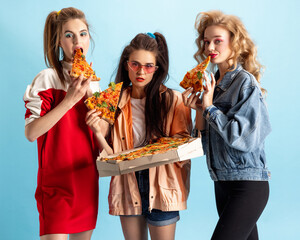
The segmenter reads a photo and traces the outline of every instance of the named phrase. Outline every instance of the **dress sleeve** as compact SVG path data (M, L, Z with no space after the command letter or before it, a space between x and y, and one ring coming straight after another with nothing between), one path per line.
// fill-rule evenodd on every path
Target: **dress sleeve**
M51 110L53 103L53 91L55 91L55 87L52 83L55 77L51 72L44 70L38 74L34 79L31 85L27 86L23 99L25 103L26 112L25 115L25 125L29 124L34 120L44 115Z

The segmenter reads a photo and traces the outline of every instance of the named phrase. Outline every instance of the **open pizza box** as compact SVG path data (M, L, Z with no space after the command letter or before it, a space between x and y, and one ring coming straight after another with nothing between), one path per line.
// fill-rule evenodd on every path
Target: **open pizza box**
M138 148L114 154L108 156L104 150L97 159L97 167L100 177L111 176L119 175L141 170L150 168L162 165L190 159L202 156L204 155L201 140L201 138L192 138L189 142L179 146L175 149L162 153L158 153L153 155L140 157L132 160L127 160L121 161L111 160L101 161L102 158L111 158L121 154L127 153L131 151L137 150Z

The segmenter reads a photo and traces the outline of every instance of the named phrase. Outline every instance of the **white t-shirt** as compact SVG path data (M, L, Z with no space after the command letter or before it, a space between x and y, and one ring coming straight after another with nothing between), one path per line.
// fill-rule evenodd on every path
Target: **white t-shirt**
M146 98L139 99L131 98L132 118L133 137L133 141L134 147L138 147L139 146L144 142L146 133L145 124L145 102Z

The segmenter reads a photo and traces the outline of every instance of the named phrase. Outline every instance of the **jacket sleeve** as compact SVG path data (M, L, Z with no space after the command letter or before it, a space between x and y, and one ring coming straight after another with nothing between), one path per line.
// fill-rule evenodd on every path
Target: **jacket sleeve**
M183 137L190 136L191 134L192 125L191 116L191 110L188 108L184 106L183 102L182 102L177 106L175 108L174 113L171 125L170 132L170 136L176 137L179 136Z
M173 137L186 137L191 135L192 127L191 114L191 110L184 105L181 98L181 94L180 94L175 103L174 113L172 118L169 135ZM182 168L186 166L190 166L190 160L187 160L183 161L175 162L174 164L179 167Z
M220 109L213 105L206 109L203 114L211 128L214 128L227 144L233 148L241 151L248 152L252 150L262 143L271 130L267 108L260 90L257 85L252 85L240 89L240 99L236 105L231 107L225 115Z

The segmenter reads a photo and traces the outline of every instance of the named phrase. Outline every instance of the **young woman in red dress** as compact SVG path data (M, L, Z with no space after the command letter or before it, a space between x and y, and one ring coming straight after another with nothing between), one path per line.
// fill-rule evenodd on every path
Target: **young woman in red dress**
M39 213L40 225L40 235L42 240L68 239L77 239L86 240L90 239L96 224L98 207L98 174L96 168L95 161L99 151L97 145L94 141L92 132L86 124L85 120L87 109L83 100L94 91L99 91L99 82L91 82L91 78L84 80L82 75L76 79L71 79L69 73L72 67L72 57L75 49L81 48L85 56L89 48L90 40L89 26L82 11L74 8L65 8L58 12L54 11L49 14L46 20L44 34L44 48L45 60L48 68L40 72L34 79L31 85L27 87L24 98L26 108L25 123L25 135L30 142L37 140L39 165L37 187L35 196Z

